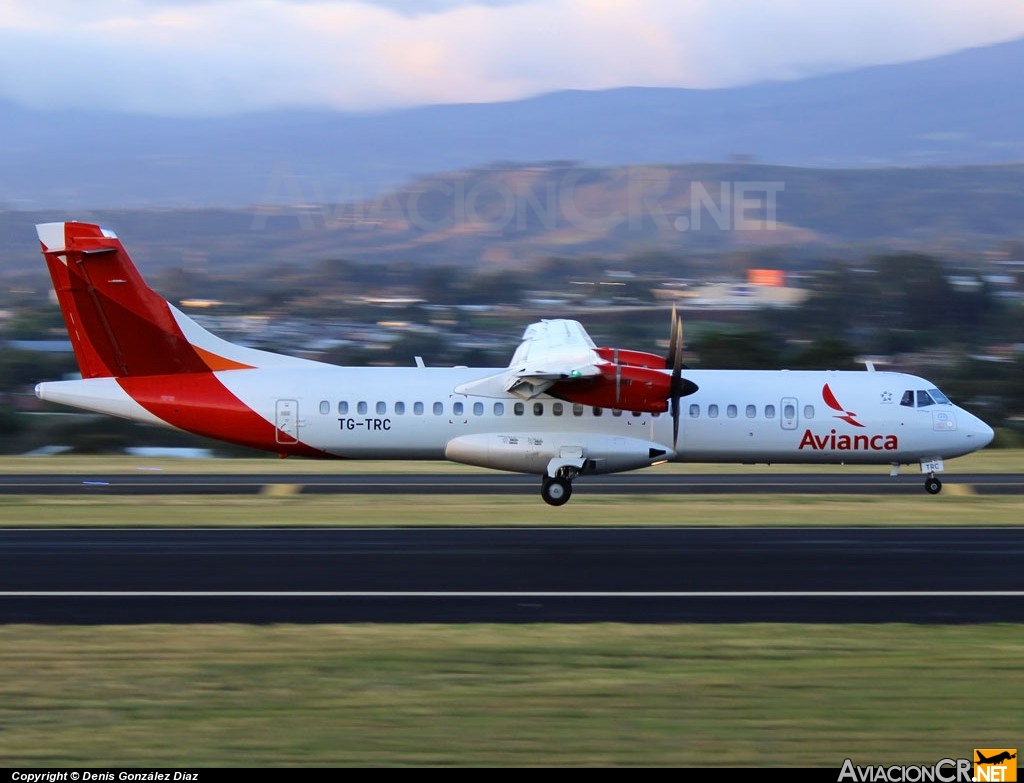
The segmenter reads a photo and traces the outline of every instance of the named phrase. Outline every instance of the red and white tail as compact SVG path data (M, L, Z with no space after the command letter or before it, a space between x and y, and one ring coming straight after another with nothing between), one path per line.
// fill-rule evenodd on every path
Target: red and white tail
M38 236L83 378L118 378L218 371L306 363L302 360L234 345L209 333L148 287L114 232L98 225L74 222L37 224Z
M37 225L38 235L83 379L37 384L36 395L41 399L145 422L171 426L205 436L282 453L321 457L329 455L300 441L289 427L279 428L274 396L252 394L245 401L237 390L260 385L255 376L265 368L326 367L320 363L237 346L210 334L147 286L113 231L93 224L69 222Z

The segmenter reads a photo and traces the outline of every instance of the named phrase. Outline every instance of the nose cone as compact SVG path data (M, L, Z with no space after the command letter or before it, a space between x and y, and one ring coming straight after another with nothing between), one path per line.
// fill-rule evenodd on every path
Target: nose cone
M990 444L994 437L994 431L991 427L981 420L974 416L969 414L969 420L965 432L971 447L976 450L983 448Z
M980 427L979 428L979 443L981 448L989 445L992 441L994 437L994 431L990 426L979 420Z

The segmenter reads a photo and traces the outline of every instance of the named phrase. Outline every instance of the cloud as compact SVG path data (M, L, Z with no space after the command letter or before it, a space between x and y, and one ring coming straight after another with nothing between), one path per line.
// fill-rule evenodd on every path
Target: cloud
M776 0L772 4L748 0L549 0L460 0L329 2L310 0L99 0L95 2L0 0L0 97L36 107L135 111L159 115L223 114L287 107L374 110L421 104L507 100L564 88L595 89L626 85L716 87L787 78L862 65L910 60L1024 35L1024 6L996 0L907 0L895 4L887 0Z

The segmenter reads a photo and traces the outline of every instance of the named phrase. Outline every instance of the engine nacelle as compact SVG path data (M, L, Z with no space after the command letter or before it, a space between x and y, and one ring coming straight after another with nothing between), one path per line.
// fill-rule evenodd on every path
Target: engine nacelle
M568 432L558 433L559 432L499 434L493 433L466 435L455 438L446 445L445 456L452 461L482 467L524 473L544 474L550 461L568 454L581 455L584 461L581 473L608 473L642 468L676 456L664 445L641 439Z
M663 369L670 366L665 357L645 352L639 351L606 347L601 347L594 350L603 360L616 364L654 369Z
M558 382L548 389L547 393L567 401L591 406L652 413L662 413L668 411L668 401L671 391L671 376L664 371L634 366L614 365L600 365L601 375L587 379Z

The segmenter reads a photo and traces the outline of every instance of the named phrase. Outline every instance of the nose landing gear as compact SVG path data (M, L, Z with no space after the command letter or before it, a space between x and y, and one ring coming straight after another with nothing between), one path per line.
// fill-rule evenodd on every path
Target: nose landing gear
M934 474L929 474L924 483L926 492L933 495L937 494L941 491L942 483Z

